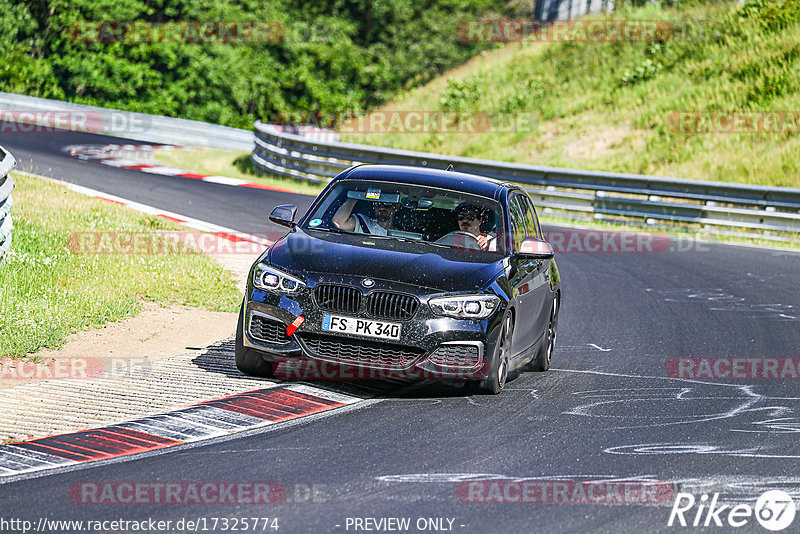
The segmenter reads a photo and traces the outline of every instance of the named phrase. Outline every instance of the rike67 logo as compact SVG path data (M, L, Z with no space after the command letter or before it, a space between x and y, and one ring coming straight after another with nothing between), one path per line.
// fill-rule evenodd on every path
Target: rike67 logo
M668 522L668 526L680 526L707 527L711 526L740 528L752 522L753 518L764 528L771 531L782 531L792 524L796 513L795 503L786 492L779 490L771 490L762 494L753 507L749 504L725 505L718 504L719 494L715 493L710 500L708 495L704 494L697 500L693 494L680 492L676 496Z

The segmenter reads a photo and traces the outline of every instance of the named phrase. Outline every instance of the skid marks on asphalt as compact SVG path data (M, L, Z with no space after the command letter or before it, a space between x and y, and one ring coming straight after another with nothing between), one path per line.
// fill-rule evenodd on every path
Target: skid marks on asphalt
M719 312L731 312L742 314L742 318L755 319L771 319L777 321L795 321L800 320L800 311L795 305L783 302L753 303L743 296L732 293L728 289L718 288L705 289L689 288L682 288L678 289L647 289L648 292L655 292L663 302L682 304L701 304L707 306L710 311Z

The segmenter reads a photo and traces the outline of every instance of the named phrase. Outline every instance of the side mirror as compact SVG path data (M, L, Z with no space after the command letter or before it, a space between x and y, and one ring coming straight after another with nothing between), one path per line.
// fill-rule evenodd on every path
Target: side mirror
M297 206L293 205L282 205L275 207L269 217L270 221L276 224L290 228L294 228L295 224L294 220L297 210Z
M530 237L527 237L522 241L518 255L528 258L535 259L550 259L554 257L554 251L551 245L546 241Z

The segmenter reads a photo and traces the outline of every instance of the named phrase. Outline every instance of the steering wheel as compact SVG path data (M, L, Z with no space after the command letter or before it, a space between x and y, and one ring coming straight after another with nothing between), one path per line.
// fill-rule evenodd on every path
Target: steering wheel
M467 231L458 230L448 233L439 239L434 243L446 245L461 247L469 249L482 250L479 244L479 236Z

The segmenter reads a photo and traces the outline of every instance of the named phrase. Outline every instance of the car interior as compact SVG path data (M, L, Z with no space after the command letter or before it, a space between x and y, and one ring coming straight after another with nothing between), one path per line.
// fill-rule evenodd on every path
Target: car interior
M452 232L460 231L455 212L450 208L431 207L426 209L416 209L406 206L402 205L393 216L393 223L396 230L405 234L413 234L409 236L431 242L435 241ZM373 201L359 200L353 208L353 213L361 214L374 219L375 215ZM488 210L488 220L482 224L481 231L496 231L495 214L493 210ZM324 219L330 220L342 202L334 202L326 211Z

